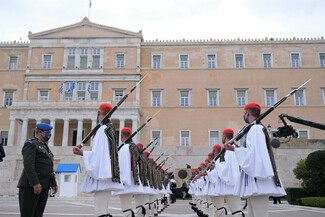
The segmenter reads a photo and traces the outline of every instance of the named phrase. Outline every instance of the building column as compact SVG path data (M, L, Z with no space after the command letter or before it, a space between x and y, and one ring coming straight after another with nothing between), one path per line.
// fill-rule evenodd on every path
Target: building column
M138 121L134 119L132 121L132 133L136 131L138 128ZM134 143L138 143L138 139L139 135L137 133L133 138Z
M64 119L64 124L62 138L62 146L68 146L68 140L69 124L69 119Z
M82 141L82 135L83 125L83 121L82 119L78 119L77 135L77 138L76 145L80 144Z
M97 125L97 120L95 119L96 120L92 120L91 130L95 128Z
M14 118L10 118L10 128L8 134L8 146L13 146L14 142L15 128L16 120Z
M42 119L38 118L37 120L36 118L36 127L37 125L37 124L42 123Z
M22 121L22 128L21 133L20 144L18 145L23 146L24 143L27 137L28 120L27 118L23 118Z
M53 128L51 131L52 136L51 139L50 139L48 144L50 145L48 146L54 146L55 131L55 119L50 119L50 124Z
M119 132L121 136L121 132L122 128L126 127L125 126L125 119L120 119L119 128ZM121 146L122 142L119 138L119 143Z
M24 89L23 100L26 101L27 99L28 86L29 82L25 82L24 85ZM26 71L29 70L28 68Z

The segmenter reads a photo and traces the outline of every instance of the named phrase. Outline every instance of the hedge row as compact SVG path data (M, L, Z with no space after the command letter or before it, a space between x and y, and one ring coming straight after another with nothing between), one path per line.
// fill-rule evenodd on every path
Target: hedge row
M287 197L286 195L287 201L291 204L295 204L299 205L298 204L296 200L300 198L305 197L311 196L313 195L308 195L310 194L303 189L301 188L286 188L285 191L286 189Z
M304 198L300 198L296 200L296 203L300 205L316 207L320 207L325 208L325 197L302 197Z

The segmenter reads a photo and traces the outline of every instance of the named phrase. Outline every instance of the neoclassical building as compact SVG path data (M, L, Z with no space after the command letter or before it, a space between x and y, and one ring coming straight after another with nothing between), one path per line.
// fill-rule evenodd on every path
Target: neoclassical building
M148 144L154 137L159 137L159 147L208 147L221 142L222 129L231 128L238 132L244 125L243 117L243 106L249 102L258 102L264 111L308 79L313 78L304 88L288 99L262 121L272 132L282 125L277 116L282 113L325 124L325 38L300 38L280 39L276 38L221 40L162 40L145 41L141 31L133 32L90 22L88 18L84 18L81 22L37 33L28 32L29 42L0 42L0 101L2 105L0 109L0 126L1 142L7 147L10 153L19 153L21 147L26 139L34 135L36 123L47 122L54 127L49 145L59 152L67 147L79 144L96 124L96 111L101 103L108 102L114 106L127 93L146 75L148 75L113 115L111 119L117 131L126 126L130 127L133 131L159 110L159 114L135 137L134 141ZM293 123L288 123L294 126L300 138L315 139L324 139L324 131ZM21 168L14 163L13 168Z

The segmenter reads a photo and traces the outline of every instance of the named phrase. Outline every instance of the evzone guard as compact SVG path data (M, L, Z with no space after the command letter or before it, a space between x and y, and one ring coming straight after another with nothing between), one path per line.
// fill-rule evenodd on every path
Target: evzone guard
M249 130L245 138L243 147L233 146L230 143L234 133L232 129L225 129L223 132L222 141L224 145L224 149L229 150L220 152L222 148L219 144L213 147L213 156L216 158L211 162L211 152L208 156L208 165L206 163L201 163L198 169L193 170L193 175L189 183L189 192L195 199L190 203L199 216L209 216L224 217L230 214L233 216L245 216L241 208L241 198L247 198L248 212L247 216L252 217L268 216L268 200L269 196L276 196L280 197L286 195L284 189L276 171L276 167L267 131L264 126L259 123L252 126ZM246 123L250 123L260 116L260 106L256 103L249 103L244 108L244 119ZM225 209L224 202L225 198L228 204L229 210ZM213 208L210 207L212 202Z

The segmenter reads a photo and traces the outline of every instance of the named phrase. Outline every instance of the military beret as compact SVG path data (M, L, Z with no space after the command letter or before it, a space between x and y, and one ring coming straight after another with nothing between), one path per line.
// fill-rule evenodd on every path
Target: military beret
M143 147L143 144L142 143L138 143L137 146L142 147Z
M112 106L111 105L107 103L104 103L100 105L99 110L100 110L108 112L111 110L112 110Z
M148 151L144 151L143 154L145 155L149 155L149 152Z
M259 104L255 103L249 103L245 105L244 109L247 110L245 109L255 108L260 110L261 108Z
M151 161L153 161L153 159L151 158L147 158Z
M205 162L208 162L209 160L210 159L206 159Z
M223 133L224 134L234 134L234 131L232 129L228 128L224 130Z
M204 166L205 166L205 163L202 163L199 165Z
M212 152L207 155L209 156L213 156L213 153Z
M124 133L124 132L127 133L131 133L132 132L130 128L126 127L124 128L122 128L121 132Z
M36 125L36 128L40 130L45 131L51 130L54 128L50 125L45 123L40 123Z
M221 146L217 144L213 146L213 149L221 149Z

